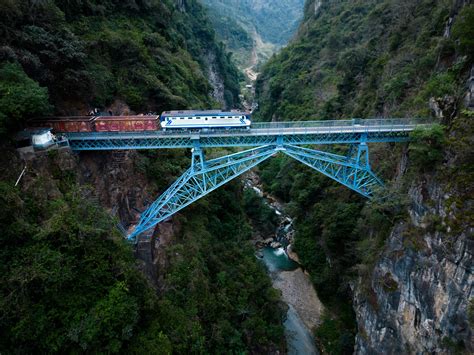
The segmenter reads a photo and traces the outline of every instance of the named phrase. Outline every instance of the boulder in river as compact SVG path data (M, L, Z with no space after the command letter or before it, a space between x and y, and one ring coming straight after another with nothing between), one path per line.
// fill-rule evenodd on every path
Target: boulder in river
M281 247L283 245L279 242L273 242L269 245L273 248L276 249Z
M274 242L273 238L268 238L266 239L265 239L263 243L266 245L269 245Z

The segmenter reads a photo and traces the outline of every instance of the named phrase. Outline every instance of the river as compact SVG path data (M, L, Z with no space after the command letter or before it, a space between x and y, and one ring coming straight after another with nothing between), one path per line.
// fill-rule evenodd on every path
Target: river
M292 355L301 354L319 354L315 344L314 338L308 326L300 316L295 308L296 299L288 298L289 288L298 287L298 282L291 282L301 277L291 277L294 275L302 275L306 276L296 262L288 258L283 248L279 248L275 249L270 247L266 247L261 250L263 258L262 259L266 266L272 280L273 286L281 291L283 301L289 306L286 318L284 323L288 354Z
M318 297L308 274L304 272L297 262L288 257L288 245L292 240L294 232L292 219L285 214L283 205L274 199L264 195L259 184L257 176L253 175L245 180L245 186L254 190L262 197L267 205L274 210L278 216L280 223L275 235L267 237L267 243L274 247L268 245L258 250L256 255L264 263L272 281L273 287L281 291L281 298L288 306L288 312L284 323L287 351L289 355L310 354L319 354L312 332L315 327L320 324L321 316L324 308Z

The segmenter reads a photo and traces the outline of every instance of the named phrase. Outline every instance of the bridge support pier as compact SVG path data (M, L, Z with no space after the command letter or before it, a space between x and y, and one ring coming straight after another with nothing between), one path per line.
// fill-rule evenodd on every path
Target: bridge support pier
M288 144L284 144L283 137L274 144L264 146L206 161L203 151L197 140L193 145L191 167L154 202L142 213L140 220L134 231L128 236L128 240L136 240L137 236L204 196L238 176L249 170L279 152L283 153L322 173L368 198L371 197L373 187L383 184L370 169L368 147L363 140L358 144L350 147L348 154L344 156Z

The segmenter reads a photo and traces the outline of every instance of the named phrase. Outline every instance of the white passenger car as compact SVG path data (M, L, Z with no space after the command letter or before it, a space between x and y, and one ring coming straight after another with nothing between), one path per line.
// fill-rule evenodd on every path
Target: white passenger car
M227 111L208 110L204 111L185 110L183 111L166 111L161 114L160 120L160 124L163 130L172 129L220 129L241 128L245 128L249 129L251 124L251 114L247 112L235 110Z

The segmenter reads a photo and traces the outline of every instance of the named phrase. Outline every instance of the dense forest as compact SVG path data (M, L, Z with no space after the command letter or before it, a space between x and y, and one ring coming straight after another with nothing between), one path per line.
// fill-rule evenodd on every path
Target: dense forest
M358 117L423 117L435 123L430 129L413 131L410 143L370 145L370 164L386 184L369 200L286 156L274 156L257 169L264 190L283 203L295 226L294 248L327 310L313 334L323 354L380 353L431 353L466 354L473 352L474 303L472 293L474 137L472 121L474 104L474 6L470 0L347 0L334 1L112 0L9 0L0 2L0 165L0 267L0 354L47 353L214 353L263 354L285 353L284 321L288 310L255 254L252 238L256 229L264 235L273 234L279 221L261 197L235 180L185 209L155 230L143 257L138 246L125 242L121 222L133 223L144 206L163 191L190 165L189 150L128 152L115 158L114 152L75 153L63 148L21 156L14 148L14 136L31 116L84 115L94 108L119 114L157 112L167 109L238 107L241 74L234 63L247 63L250 57L232 58L243 53L250 56L255 44L254 29L264 42L280 46L296 36L264 65L255 89L259 106L253 117L255 121L322 120ZM348 147L335 145L331 151L345 155ZM209 156L230 153L234 149L223 149ZM298 24L298 14L304 2L304 16Z
M214 0L202 0L209 10L209 16L216 30L219 39L223 41L240 68L244 68L258 63L251 63L255 59L260 64L264 62L282 46L286 45L293 36L299 24L303 14L304 0L234 0L230 1Z
M229 19L237 22L246 27L254 27L265 42L276 44L281 46L287 44L293 35L299 25L303 12L304 0L285 0L281 1L269 0L204 0L203 2L216 11L215 14L225 20Z
M227 106L232 107L237 104L239 91L238 81L240 74L232 64L222 45L216 42L214 31L203 8L197 1L191 0L178 6L171 1L74 1L70 2L54 1L11 1L3 2L0 9L2 20L0 27L1 48L0 89L3 94L0 100L0 111L2 126L9 125L27 115L68 114L87 113L92 107L111 107L118 112L124 104L136 112L161 111L165 109L190 107L201 108L222 105L210 98L211 85L207 79L209 68L214 68L222 78L225 89L224 96Z
M126 195L138 187L125 185L124 176L143 183L139 188L155 196L190 163L186 152L178 151L171 153L144 152L136 155L131 163L137 170L119 171L110 161L114 154L78 155L61 150L40 153L26 162L27 170L18 187L15 182L25 163L14 151L10 143L14 133L31 117L53 114L84 114L94 107L119 114L181 108L235 107L238 103L240 74L222 45L216 41L214 31L204 9L198 1L3 1L0 6L0 98L1 158L4 169L1 173L1 211L0 353L11 353L174 353L273 352L284 347L282 322L285 311L262 266L254 256L240 183L231 184L181 214L174 223L180 227L164 258L168 267L161 269L161 283L158 288L140 271L131 246L116 227L117 221L99 203L107 192L95 186L87 162L104 166L102 178L106 186L115 186ZM212 97L213 85L208 79L210 70L215 71L224 84L225 105Z
M369 303L375 305L378 298L371 285L371 273L394 226L403 224L410 225L405 235L407 250L423 251L423 233L446 233L445 239L455 240L465 232L472 221L472 211L468 212L472 197L473 152L468 142L472 140L472 112L465 109L473 102L463 101L474 55L474 6L461 1L432 1L376 0L370 1L307 1L304 21L296 39L268 62L257 82L258 119L273 121L385 117L430 117L440 124L427 131L415 131L408 147L388 145L371 146L371 161L378 175L386 181L386 188L368 203L356 194L293 160L282 157L268 161L260 172L267 190L288 203L289 212L297 218L295 248L303 264L309 271L320 296L330 309L321 327L316 330L316 335L324 349L330 353L352 353L354 346L353 339L357 329L351 303L357 279L365 280L361 286ZM422 228L411 224L409 211L416 202L409 196L417 182L435 181L455 196L458 204L449 220L437 215L426 217ZM464 344L457 348L464 352L470 345L463 340L446 338L444 352L453 344ZM399 160L400 156L408 156L408 170L400 177ZM335 147L335 152L344 153L345 147ZM427 205L436 203L428 198Z

